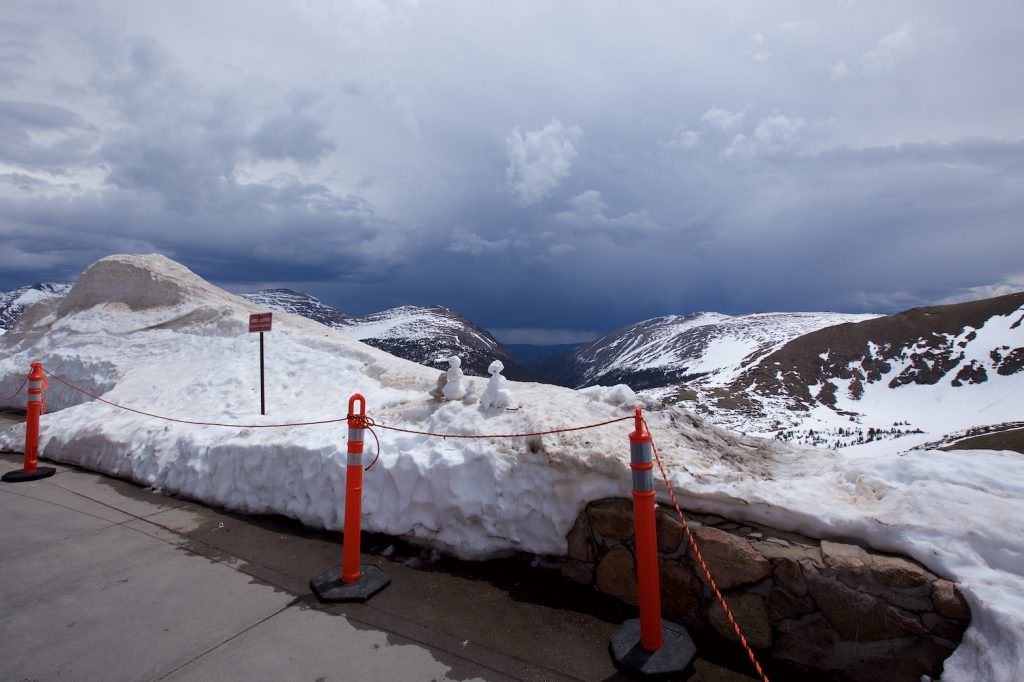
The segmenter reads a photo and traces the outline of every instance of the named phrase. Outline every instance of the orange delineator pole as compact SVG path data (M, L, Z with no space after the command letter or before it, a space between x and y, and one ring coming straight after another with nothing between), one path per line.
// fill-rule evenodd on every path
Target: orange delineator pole
M365 417L365 398L357 392L349 399L348 414L349 431L347 451L346 488L343 545L343 556L341 582L352 583L358 581L360 577L361 496L362 492L364 432L366 424ZM355 412L355 402L360 402L359 414Z
M40 363L31 363L31 370L29 376L29 385L27 403L27 413L25 439L23 472L30 474L36 472L38 459L38 442L40 426L39 421L45 405L43 395L47 383Z
M53 467L38 467L40 416L46 412L45 398L43 394L48 385L41 363L31 363L31 370L27 380L28 385L27 410L23 464L23 470L7 471L2 477L3 482L24 482L37 480L54 475L57 470Z
M655 651L663 647L663 638L660 605L660 590L655 513L655 493L653 479L652 440L644 425L641 408L637 405L635 415L635 431L630 434L631 465L633 480L633 501L641 639L641 646L648 651Z
M349 399L347 421L349 426L347 454L345 505L342 555L342 563L311 579L310 586L319 601L331 603L348 602L365 602L390 584L390 579L381 568L373 564L360 564L361 506L363 471L364 432L372 423L366 414L366 400L361 394L355 393Z

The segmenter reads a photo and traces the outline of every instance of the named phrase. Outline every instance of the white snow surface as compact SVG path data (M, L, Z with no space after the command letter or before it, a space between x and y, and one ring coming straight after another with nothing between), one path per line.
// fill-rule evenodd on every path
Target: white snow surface
M582 391L512 381L520 409L499 411L426 397L438 372L397 358L307 320L283 313L267 339L268 416L258 416L257 337L246 333L247 316L257 307L208 284L172 260L151 256L111 256L94 264L60 303L42 302L27 313L21 329L0 339L0 395L12 393L34 360L114 402L173 417L254 424L335 418L344 415L351 392L365 395L369 414L380 424L447 433L518 433L591 423L630 414L626 386ZM1024 495L1024 456L1012 452L974 451L846 454L741 436L717 428L677 408L646 415L674 486L689 508L908 555L959 583L974 615L963 642L945 665L945 680L1024 680L1024 530L1019 509ZM384 452L364 478L363 525L366 530L410 537L466 558L520 551L564 555L567 533L581 508L592 499L630 494L628 438L631 421L606 427L545 437L475 440L440 439L378 430ZM81 465L243 512L285 514L313 526L341 529L345 476L344 423L292 428L228 428L176 424L125 411L83 397L51 378L40 442L43 457ZM0 449L22 450L24 426L0 431ZM485 380L466 376L479 390Z

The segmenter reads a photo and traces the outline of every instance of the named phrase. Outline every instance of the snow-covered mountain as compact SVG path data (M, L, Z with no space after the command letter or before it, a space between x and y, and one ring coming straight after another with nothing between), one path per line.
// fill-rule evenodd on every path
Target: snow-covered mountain
M712 312L701 312L683 316L673 315L646 320L615 331L578 350L572 357L566 380L573 386L608 385L625 382L636 390L698 380L704 385L725 385L742 372L792 339L824 327L871 319L878 315L830 313L763 313L735 316Z
M496 358L505 365L505 375L513 379L524 378L522 370L510 358L507 352L489 332L475 325L456 313L442 306L401 306L354 319L344 331L367 344L421 364L442 368L447 368L446 360L453 355L460 356L464 373L487 377L487 368Z
M960 431L1003 433L993 442L1006 443L1021 432L1003 427L1024 417L1024 293L959 304L919 308L894 315L819 313L761 313L735 317L711 312L649 319L611 333L567 356L560 380L573 387L627 383L650 401L683 406L730 430L828 447L872 447L901 451L942 440Z
M507 352L491 334L443 306L403 306L360 317L349 315L309 294L285 288L275 288L240 294L244 298L262 307L299 315L343 332L370 345L406 359L436 368L447 368L446 359L456 354L461 358L463 371L470 375L487 376L486 368L495 360L501 360L505 366L504 374L511 379L528 379L528 373L511 360ZM0 293L0 335L11 328L29 305L39 300L65 296L73 285L63 283L47 283L22 287L13 291Z
M0 336L11 329L24 312L26 308L37 301L66 295L72 285L68 283L39 283L21 287L8 292L0 292Z
M244 298L258 305L302 316L330 327L342 328L352 323L353 317L329 305L325 304L315 297L306 293L286 288L275 288L239 294Z
M501 360L505 366L505 375L513 379L525 378L524 373L509 357L508 353L492 335L451 310L441 306L402 306L360 317L348 315L308 294L288 289L269 289L240 295L248 300L265 307L300 315L341 331L367 344L414 362L438 368L447 368L446 360L454 355L460 356L464 373L487 377L486 368L495 360Z
M739 369L727 384L688 383L662 396L706 415L715 423L732 429L831 447L845 447L900 438L901 450L955 432L1020 420L1024 414L1024 293L1020 293L951 305L916 308L898 314L826 327L797 337Z

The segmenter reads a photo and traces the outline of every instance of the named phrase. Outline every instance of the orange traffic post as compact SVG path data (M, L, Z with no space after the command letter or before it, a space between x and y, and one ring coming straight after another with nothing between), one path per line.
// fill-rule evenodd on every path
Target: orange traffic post
M620 669L641 677L655 676L659 677L684 672L697 651L685 628L680 625L662 620L656 524L656 494L653 475L652 438L645 425L641 407L635 408L635 430L629 435L632 472L636 567L640 618L627 621L614 632L610 642L613 659Z
M364 602L390 583L390 578L377 566L361 563L361 520L364 436L367 425L365 397L357 393L349 398L347 419L348 433L342 564L310 580L311 588L321 602Z
M362 485L365 424L365 398L357 393L349 399L348 423L349 433L348 439L343 546L343 561L342 582L353 583L360 579ZM359 413L355 412L355 404L359 402Z
M28 379L27 413L25 439L23 470L7 472L2 478L4 482L18 482L36 480L54 475L57 469L51 467L38 467L38 443L40 428L40 417L45 411L44 391L49 386L40 363L31 363L31 369Z

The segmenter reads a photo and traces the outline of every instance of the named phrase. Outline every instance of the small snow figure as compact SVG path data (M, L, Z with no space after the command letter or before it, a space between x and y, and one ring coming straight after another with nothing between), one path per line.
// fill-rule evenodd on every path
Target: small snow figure
M449 367L446 374L446 382L443 389L444 398L448 400L461 400L467 391L463 382L464 375L461 369L461 361L459 357L455 356L448 359Z
M507 408L512 406L512 400L511 395L507 388L507 379L500 374L504 368L502 361L496 360L488 366L488 373L491 375L487 385L480 399L481 406L485 408Z

